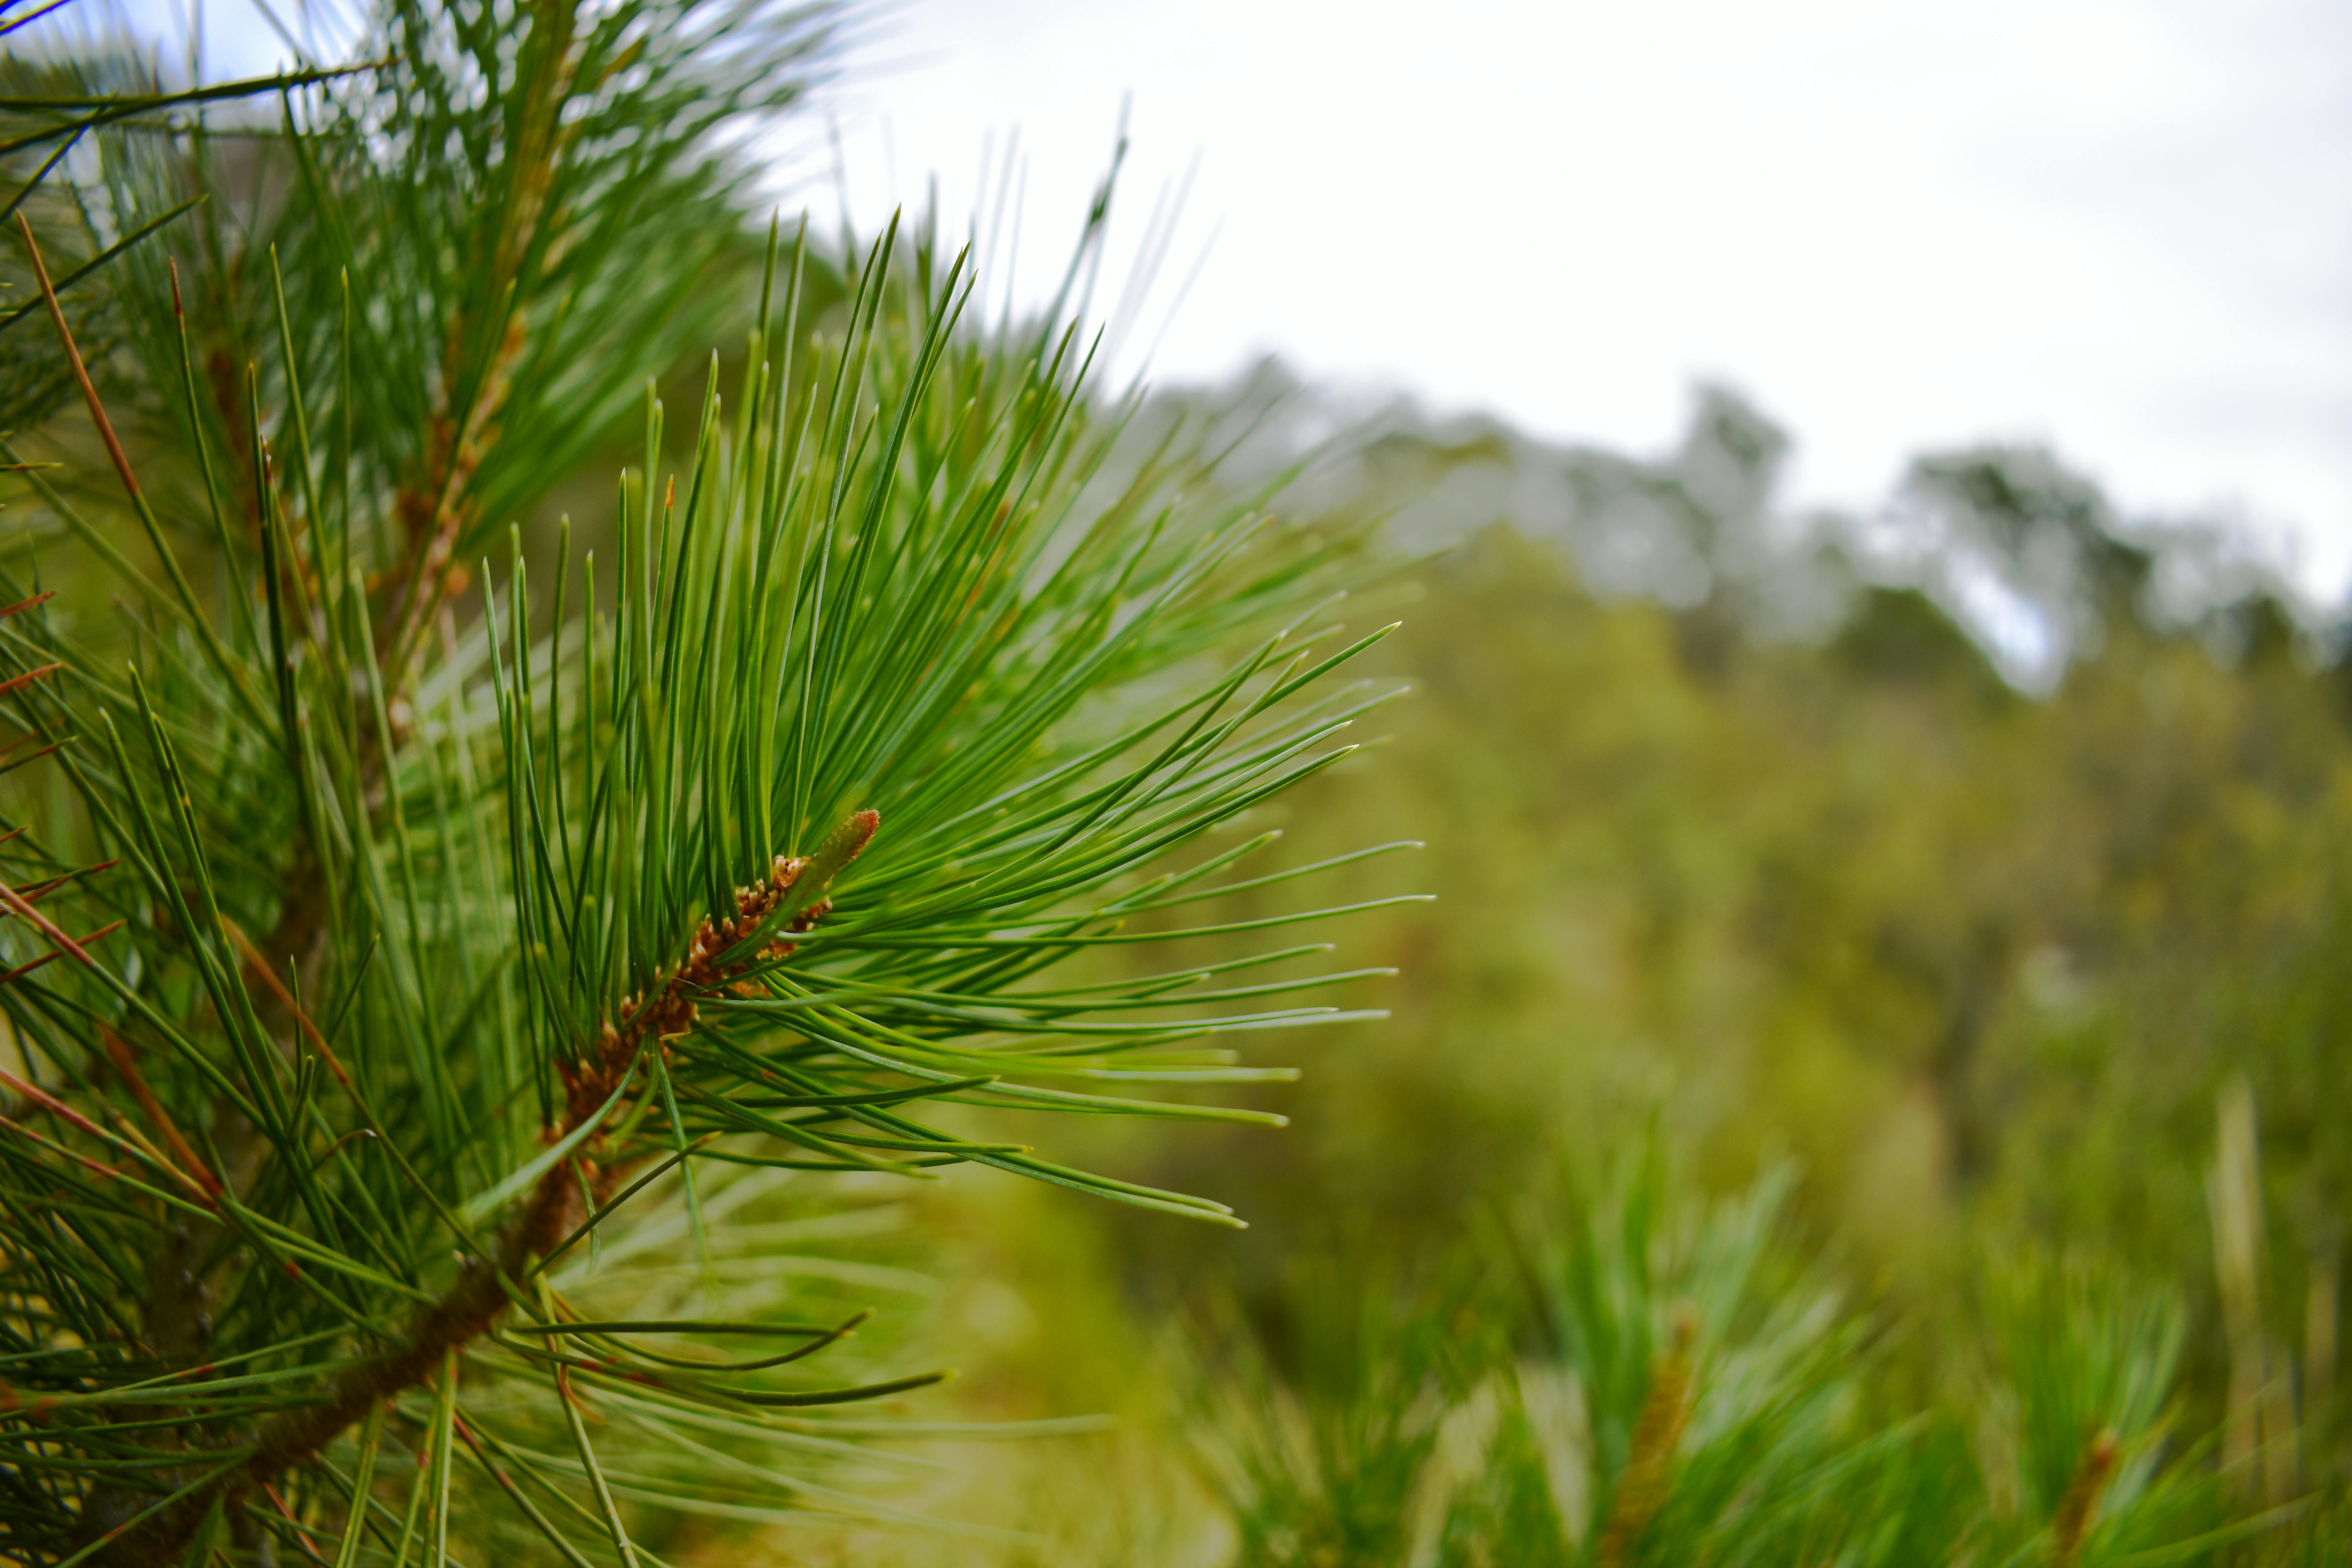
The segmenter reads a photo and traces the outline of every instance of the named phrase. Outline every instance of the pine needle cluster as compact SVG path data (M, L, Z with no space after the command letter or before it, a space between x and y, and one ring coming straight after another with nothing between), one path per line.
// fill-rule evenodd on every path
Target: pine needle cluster
M2340 1559L2345 1538L2340 1499L2323 1489L2270 1503L2244 1496L2180 1385L2187 1314L2178 1294L2078 1257L1991 1255L1940 1326L1947 1373L1921 1389L1919 1345L1850 1290L1804 1246L1789 1216L1790 1172L1779 1167L1731 1197L1704 1200L1677 1180L1654 1144L1545 1184L1407 1284L1307 1268L1269 1314L1228 1317L1204 1336L1192 1440L1248 1564L1548 1564L1627 1568L1632 1564L1883 1565L2295 1564Z
M0 1008L12 1048L0 1090L0 1552L26 1563L652 1561L679 1520L784 1523L811 1511L887 1516L825 1479L866 1428L824 1422L822 1407L904 1394L942 1373L860 1358L848 1306L794 1284L790 1195L809 1172L922 1175L982 1164L1139 1207L1234 1224L1223 1205L1080 1170L974 1132L997 1110L1279 1121L1197 1102L1193 1086L1266 1079L1212 1037L1344 1016L1315 996L1341 981L1286 931L1343 910L1188 925L1184 907L1318 869L1232 874L1275 837L1231 832L1254 808L1349 754L1339 733L1386 692L1334 678L1378 634L1349 637L1332 610L1358 546L1281 521L1218 478L1219 441L1193 419L1139 447L1133 402L1097 395L1074 316L979 322L972 255L901 224L839 256L771 226L763 264L743 237L742 130L792 103L824 61L826 14L712 0L389 0L346 63L243 85L243 117L215 121L184 93L44 92L7 103L23 266L89 438L62 427L8 438L18 496L0 576L0 693L11 735L0 791ZM643 453L616 480L607 549L531 552L516 523L635 407ZM648 381L714 324L730 277L753 304L740 374L674 430ZM1192 936L1236 939L1223 959L1063 971L1071 958Z

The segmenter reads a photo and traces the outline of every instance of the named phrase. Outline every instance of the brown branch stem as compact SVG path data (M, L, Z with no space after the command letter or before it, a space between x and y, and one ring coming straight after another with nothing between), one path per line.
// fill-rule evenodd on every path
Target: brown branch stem
M1686 1303L1677 1307L1672 1324L1670 1347L1652 1360L1649 1385L1632 1436L1627 1461L1619 1477L1594 1561L1603 1568L1615 1568L1628 1561L1647 1525L1669 1500L1674 1486L1673 1461L1690 1412L1695 1375L1692 1349L1696 1325L1696 1311Z
M453 1351L462 1349L493 1327L537 1262L564 1244L574 1228L581 1200L574 1157L555 1163L539 1178L524 1208L502 1233L495 1259L464 1258L457 1279L393 1349L339 1375L321 1402L280 1413L262 1425L248 1459L112 1544L110 1561L143 1567L176 1563L216 1497L232 1508L286 1472L313 1458L374 1405L422 1382ZM781 906L803 905L782 921L782 932L803 933L830 910L823 887L865 847L879 826L877 813L862 810L842 824L812 858L775 857L768 879L737 890L734 917L701 922L684 963L646 997L625 1000L616 1022L605 1025L587 1062L562 1069L568 1097L562 1123L546 1134L551 1143L571 1137L593 1117L625 1115L627 1107L609 1104L636 1064L649 1032L659 1042L693 1027L698 994L737 984L756 964L789 956L794 946L780 934L751 956L722 964L719 955L756 934ZM284 1005L300 1017L290 997L278 991ZM793 897L804 873L814 880ZM250 965L259 957L243 943Z

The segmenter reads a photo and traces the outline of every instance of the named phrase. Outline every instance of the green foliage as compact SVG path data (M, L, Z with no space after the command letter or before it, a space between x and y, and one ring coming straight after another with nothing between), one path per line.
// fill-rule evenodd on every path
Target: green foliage
M1587 1431L1587 1474L1575 1489L1591 1500L1587 1517L1565 1521L1573 1539L1606 1538L1612 1521L1649 1505L1633 1493L1643 1484L1643 1437L1657 1441L1658 1394L1664 1381L1683 1380L1679 1477L1648 1527L1654 1539L1687 1541L1685 1554L1713 1554L1732 1540L1761 1551L1790 1524L1774 1514L1816 1500L1832 1483L1826 1471L1851 1421L1857 1391L1849 1380L1862 1347L1859 1325L1846 1318L1833 1294L1793 1270L1775 1252L1789 1182L1778 1176L1701 1215L1675 1213L1663 1175L1654 1170L1620 1173L1600 1198L1569 1201L1524 1244L1552 1360L1577 1389Z
M1248 1563L1902 1564L1937 1562L2063 1563L2290 1562L2326 1537L2295 1531L2299 1510L2233 1514L2199 1443L2183 1441L2173 1400L2181 1321L2174 1300L2077 1267L1992 1265L1985 1310L1972 1321L1988 1373L1915 1407L1889 1396L1895 1344L1883 1317L1830 1285L1785 1221L1786 1175L1770 1174L1729 1199L1696 1202L1655 1156L1621 1163L1603 1182L1573 1181L1465 1249L1456 1271L1486 1276L1484 1288L1420 1298L1379 1280L1327 1274L1294 1331L1340 1326L1339 1333L1269 1337L1252 1376L1205 1384L1201 1444ZM1328 1375L1332 1344L1353 1347L1345 1376ZM1286 1376L1264 1371L1267 1354L1293 1367Z
M1287 1281L1265 1343L1236 1310L1223 1310L1192 1419L1204 1468L1236 1524L1240 1561L1252 1564L1401 1562L1429 1522L1423 1478L1442 1457L1449 1402L1467 1393L1463 1375L1475 1362L1463 1343L1468 1304L1459 1291L1433 1281L1396 1291L1368 1289L1337 1266L1302 1260Z
M833 11L721 0L388 2L351 39L353 66L182 92L128 54L10 49L0 162L70 332L55 331L29 246L0 258L0 410L14 509L0 555L0 1542L26 1561L663 1562L753 1527L888 1525L919 1559L978 1552L872 1480L899 1425L824 1407L908 1396L939 1376L896 1312L920 1252L864 1184L982 1164L1126 1205L1087 1311L1045 1313L1057 1365L1118 1360L1111 1286L1226 1272L1184 1436L1248 1563L2292 1563L2344 1556L2338 1280L2351 767L2342 680L2264 577L2198 564L2210 537L2126 531L2095 488L2039 451L1985 449L1923 458L1886 511L1915 559L1894 571L1857 526L1771 512L1785 435L1714 391L1682 450L1656 461L1409 430L1347 457L1315 527L1263 517L1300 468L1282 395L1115 403L1090 390L1077 322L979 323L970 264L920 224L838 253L749 223L751 148L828 68ZM1414 631L1377 649L1336 616L1370 517L1425 543L1514 517L1420 571ZM1210 1037L1276 1029L1320 1071L1307 1136L1263 1141L1277 1079ZM1396 1028L1333 1043L1367 970L1320 963L1331 931L1412 973ZM1391 767L1345 784L1343 729L1412 676ZM1399 824L1431 837L1446 905L1420 910L1375 859ZM647 387L723 335L747 344L675 420ZM2047 641L2033 657L1969 619L1987 583ZM1093 1209L1020 1210L1028 1257L1052 1254ZM2216 1089L2243 1078L2243 1126L2210 1180ZM1121 1507L1053 1472L1066 1517ZM1119 1361L1118 1397L1148 1407L1155 1378Z
M121 50L99 49L46 57L25 33L58 6L50 5L0 18L0 38L12 39L9 54L0 57L0 174L11 194L0 207L0 223L19 217L42 235L57 273L55 288L82 307L84 352L102 363L125 335L117 296L98 288L108 268L189 211L188 204L137 215L110 231L91 205L96 194L62 175L87 140L126 145L125 137L161 127L177 111L318 83L326 73L307 71L171 90ZM43 301L24 252L11 248L0 258L0 430L18 431L42 424L62 408L73 394L73 375L62 344L44 329Z
M2194 633L2118 624L2046 699L2005 688L1964 633L1924 595L1882 588L1858 596L1843 626L1817 643L1739 638L1721 668L1700 658L1685 611L1588 593L1550 551L1498 530L1418 572L1408 626L1380 656L1417 694L1394 710L1381 769L1297 800L1286 825L1302 855L1328 854L1391 821L1427 837L1443 903L1365 919L1364 947L1406 970L1393 1024L1361 1039L1305 1040L1300 1059L1319 1098L1294 1138L1168 1154L1247 1173L1256 1221L1244 1268L1319 1234L1315 1194L1338 1190L1392 1237L1442 1237L1467 1208L1527 1179L1561 1139L1617 1140L1662 1098L1670 1127L1710 1178L1735 1182L1780 1152L1807 1173L1796 1203L1807 1226L1836 1233L1925 1312L1951 1299L1967 1247L2091 1244L2189 1291L2195 1397L2219 1399L2204 1173L2213 1152L2214 1095L2233 1071L2252 1080L2271 1226L2271 1331L2300 1346L2307 1293L2326 1282L2343 1215L2344 967L2352 766L2337 673L2284 656L2231 663Z
M1339 1016L1293 931L1348 906L1207 924L1175 911L1321 868L1233 868L1273 842L1240 820L1349 752L1339 735L1385 690L1327 679L1370 644L1335 618L1356 541L1276 521L1216 471L1229 433L1201 418L1131 440L1133 409L1091 393L1078 322L973 325L971 262L898 226L833 266L772 227L737 399L711 374L681 461L670 462L651 378L717 310L713 270L741 247L740 179L723 142L796 95L824 17L805 11L635 0L586 16L559 5L388 8L362 51L392 61L283 99L277 128L163 121L109 135L66 216L100 232L195 190L222 199L104 273L128 342L84 388L122 500L27 470L34 505L0 574L0 676L17 743L0 802L9 1062L0 1136L0 1542L24 1561L480 1560L656 1561L681 1525L895 1516L826 1478L872 1429L808 1412L904 1394L944 1375L843 1344L863 1319L826 1279L824 1239L861 1227L806 1173L903 1175L976 1163L1147 1209L1235 1224L1224 1204L1082 1171L970 1130L1003 1110L1279 1121L1192 1100L1194 1086L1266 1079L1214 1038ZM610 557L475 553L588 453L626 396L644 398L643 464L620 476ZM1186 938L1222 951L1154 973L1057 978L1072 956ZM131 600L111 622L75 589L97 569ZM135 521L154 568L117 542Z
M1766 1355L1739 1364L1794 1366L1753 1447L1703 1447L1696 1401L1677 1448L1689 1468L1645 1527L1657 1562L1718 1561L1708 1507L1731 1498L1738 1542L1788 1562L2053 1561L2066 1497L2096 1494L2073 1561L2301 1562L2341 1552L2341 1093L2347 763L2340 668L2260 595L2184 625L2144 593L2151 552L2109 536L2103 504L2030 464L2006 501L1977 455L1937 467L1983 503L2047 513L2107 594L2063 679L2038 697L2008 684L1965 626L1927 591L1864 584L1802 638L1748 619L1752 575L1684 606L1603 595L1523 531L1489 530L1418 572L1410 629L1381 654L1419 687L1378 774L1290 807L1306 850L1400 817L1428 836L1442 905L1368 918L1367 945L1405 963L1396 1024L1362 1039L1305 1042L1316 1099L1293 1139L1168 1151L1167 1170L1213 1162L1247 1184L1259 1226L1225 1263L1254 1320L1269 1318L1286 1257L1329 1234L1331 1194L1378 1247L1343 1246L1337 1273L1387 1293L1387 1258L1440 1256L1485 1205L1512 1209L1570 1152L1631 1142L1654 1106L1701 1186L1734 1189L1791 1150L1801 1172L1745 1310L1826 1311L1827 1365ZM1701 1384L1710 1375L1700 1291L1686 1284L1633 1290L1620 1188L1588 1177L1542 1221L1520 1218L1516 1256L1554 1255L1559 1308L1511 1307L1517 1356L1423 1413L1436 1428L1479 1436L1454 1463L1442 1441L1411 1486L1462 1500L1450 1533L1408 1534L1391 1560L1543 1561L1558 1539L1594 1554L1608 1518L1607 1434L1627 1449L1677 1303L1689 1298ZM1370 490L1407 510L1487 456L1390 442ZM2244 1208L2210 1194L2217 1092L2242 1072L2251 1088ZM2245 1239L2244 1329L2222 1320L2221 1230ZM1704 1226L1676 1202L1646 1257L1686 1257ZM1203 1266L1194 1247L1172 1268L1137 1248L1129 1266L1158 1283ZM1279 1540L1315 1540L1311 1501L1286 1512ZM1225 1490L1240 1522L1284 1488ZM1727 523L1717 564L1741 558Z

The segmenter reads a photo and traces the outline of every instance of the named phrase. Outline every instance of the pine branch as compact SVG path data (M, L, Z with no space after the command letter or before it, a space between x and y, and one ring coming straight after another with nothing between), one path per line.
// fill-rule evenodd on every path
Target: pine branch
M487 1334L510 1304L530 1300L523 1282L561 1248L579 1216L585 1159L563 1159L551 1164L531 1187L529 1202L500 1235L494 1261L467 1258L456 1283L408 1329L394 1350L350 1368L334 1381L323 1401L275 1415L262 1426L245 1462L186 1493L110 1546L110 1560L140 1565L175 1563L216 1505L232 1509L291 1469L310 1462L372 1408L420 1384L455 1352ZM568 1072L566 1115L551 1138L560 1148L594 1138L596 1129L626 1113L624 1091L643 1065L648 1039L667 1040L693 1027L698 994L736 984L756 963L779 963L793 951L791 942L763 940L774 915L795 935L811 930L828 910L823 889L870 843L879 821L871 811L854 814L811 858L777 858L768 883L739 891L735 917L700 924L686 962L656 994L625 1001L617 1017L602 1027L590 1066ZM751 962L721 963L719 956L740 940L762 940ZM205 1188L217 1196L220 1184L196 1167Z
M1339 734L1376 697L1323 682L1369 645L1329 620L1353 544L1265 517L1262 494L1222 483L1207 423L1130 440L1133 408L1095 395L1075 322L973 327L971 261L898 225L841 267L772 226L740 399L709 387L674 467L658 398L616 506L618 560L478 562L482 615L459 614L457 569L539 466L557 471L618 386L667 356L683 269L634 298L648 190L693 215L732 187L686 155L716 120L680 62L690 38L629 39L544 3L548 53L409 49L374 87L316 98L252 145L293 193L239 239L206 215L191 289L136 247L114 265L172 411L171 442L120 438L121 493L158 555L160 582L100 549L149 606L119 651L75 645L48 604L0 622L0 692L77 808L64 836L0 845L0 880L59 932L121 932L0 986L53 1125L0 1133L0 1200L37 1220L6 1226L1 1282L38 1279L9 1370L27 1394L0 1437L26 1488L0 1492L10 1548L161 1562L216 1534L298 1544L324 1507L354 1542L374 1502L338 1465L356 1425L416 1450L407 1518L434 1539L509 1518L553 1542L579 1518L625 1546L670 1429L756 1451L771 1413L904 1394L940 1374L856 1361L846 1306L786 1354L720 1362L641 1344L773 1321L782 1280L759 1226L728 1220L784 1173L992 1165L1121 1203L1232 1225L1223 1205L1082 1171L932 1123L923 1103L1279 1121L1265 1111L1149 1098L1152 1087L1267 1079L1207 1037L1359 1016L1312 995L1366 973L1306 973L1218 991L1143 975L1055 989L1040 976L1087 946L1253 934L1345 907L1204 930L1161 925L1160 910L1275 840L1208 838L1349 752ZM728 1319L706 1324L615 1290L614 1257L762 1264ZM163 195L152 146L110 165L127 205ZM763 1509L759 1481L709 1479L676 1506ZM418 288L347 292L347 268L400 255ZM647 1417L586 1445L583 1410L621 1398ZM464 149L463 178L410 158L428 132ZM469 243L504 281L434 273ZM479 1488L448 1460L461 1439L496 1461ZM1279 947L1183 972L1193 978L1313 951ZM386 26L441 39L442 15L396 8ZM629 16L699 18L688 0L630 0ZM277 243L258 300L236 264ZM526 578L553 568L555 616L546 624ZM99 355L84 403L107 419ZM746 71L734 105L774 100ZM1243 881L1284 884L1347 858ZM499 115L469 106L476 70ZM563 1506L515 1511L532 1487Z

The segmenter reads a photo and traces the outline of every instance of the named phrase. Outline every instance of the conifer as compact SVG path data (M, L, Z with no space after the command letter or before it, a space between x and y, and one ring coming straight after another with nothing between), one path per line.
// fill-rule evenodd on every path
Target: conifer
M1312 908L1232 925L1185 917L1276 836L1234 831L1249 811L1349 754L1341 731L1385 692L1333 677L1380 634L1347 636L1335 610L1356 542L1278 521L1218 473L1219 434L1196 419L1136 440L1137 400L1097 394L1069 294L1041 317L982 321L972 252L913 222L835 253L780 224L747 241L751 143L828 67L832 14L749 0L383 0L336 58L203 96L63 59L5 106L13 215L55 375L19 407L0 637L8 755L0 786L0 1006L12 1047L0 1140L0 1553L29 1563L646 1561L676 1521L887 1516L825 1479L866 1427L826 1426L825 1407L905 1395L944 1374L845 1342L864 1316L791 1268L782 1242L813 1171L917 1177L976 1163L1171 1215L1238 1224L1220 1203L1076 1169L987 1131L1002 1110L1278 1121L1191 1099L1193 1086L1265 1079L1214 1037L1334 1018ZM520 523L627 418L642 436L591 548L528 548ZM730 301L749 331L740 371L673 423L650 378L709 342Z

